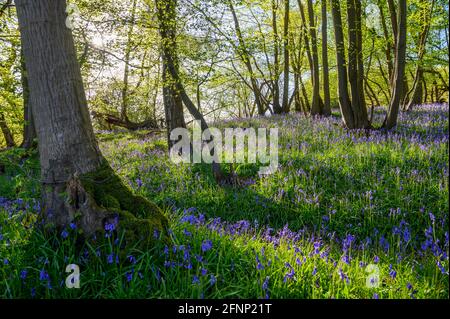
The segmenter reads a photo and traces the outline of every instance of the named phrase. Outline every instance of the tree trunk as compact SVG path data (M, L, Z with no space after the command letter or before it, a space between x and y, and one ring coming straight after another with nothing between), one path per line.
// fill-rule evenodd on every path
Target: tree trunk
M362 59L361 30L361 19L360 0L347 0L348 26L348 40L349 44L348 53L349 60L348 61L348 72L351 91L351 101L354 117L354 128L368 128L368 122L367 111L365 103L363 86L364 78Z
M345 53L344 38L342 27L342 21L340 5L339 0L332 0L332 12L334 28L335 39L336 49L336 55L338 78L338 89L339 103L341 112L343 119L344 124L346 127L351 129L355 127L354 122L354 117L352 108L349 96L348 89L347 80L348 82L345 57Z
M201 125L201 130L204 131L208 129L207 123L203 115L199 111L188 95L185 89L180 76L177 64L177 53L175 45L171 45L170 48L166 52L164 60L165 60L165 65L167 72L170 76L176 91L179 95L182 101L195 120L200 121ZM165 1L163 0L155 0L156 6L158 10L159 31L161 36L162 43L170 44L169 31L171 25L175 25L172 19L176 19L176 0ZM216 181L220 182L225 178L220 166L218 157L213 159L212 166L212 170ZM165 5L170 5L170 10L168 11ZM175 39L175 33L172 39ZM207 144L211 146L211 142ZM173 13L168 15L169 12ZM217 155L215 151L214 155Z
M314 12L312 2L312 0L307 0L307 4L309 20L309 29L311 41L312 56L313 64L312 82L313 84L313 94L311 106L311 115L317 115L322 114L321 108L320 95L320 76L318 56L317 41L317 37L315 29L315 23Z
M283 39L284 61L284 74L283 99L282 108L284 113L288 113L289 111L289 53L289 14L290 0L284 0L285 6L284 26Z
M16 146L13 135L6 122L5 116L4 115L2 111L0 109L0 128L3 134L6 144L7 147L12 147Z
M273 30L274 52L274 65L273 70L274 68L273 77L273 110L275 114L281 114L283 110L280 104L280 99L279 76L279 39L277 23L278 0L272 0L272 26Z
M264 104L261 97L261 93L257 83L257 81L250 58L251 58L250 53L249 53L241 31L240 24L238 19L233 5L231 0L230 0L229 5L231 12L233 16L234 25L236 33L239 43L239 50L238 54L241 58L249 73L252 90L254 94L255 100L256 105L258 110L258 114L262 116L265 114L265 109Z
M119 218L119 227L131 230L126 233L136 239L138 235L151 239L154 230L164 231L167 223L165 218L157 207L140 197L134 196L114 173L101 154L94 135L71 30L66 27L66 0L16 0L17 12L29 82L31 104L39 143L43 204L43 217L46 224L60 229L75 221L83 231L85 236L89 237L99 231L104 231L105 224ZM140 220L131 214L144 214L150 219Z
M127 34L127 41L125 51L124 64L123 85L121 94L122 96L122 102L120 116L123 121L127 122L129 121L128 116L128 108L129 80L130 68L129 64L132 47L132 42L131 38L133 34L134 30L135 19L136 7L136 0L133 0L132 4L130 25Z
M365 128L369 127L367 109L365 98L364 89L364 64L363 60L362 37L362 25L361 21L362 19L361 0L354 0L355 4L355 11L356 17L355 21L356 31L357 67L357 87L359 99L358 104L358 114L360 114L360 118L359 123L361 123L359 127L361 128Z
M323 83L324 101L323 115L328 116L332 115L331 114L329 79L328 53L328 32L327 27L328 29L327 12L327 0L322 0L322 5L321 9L322 15L322 59Z
M426 48L426 44L433 12L434 4L435 0L432 0L430 6L429 13L426 7L423 8L423 12L425 23L419 37L418 48L418 53L417 66L411 91L408 92L406 96L406 103L404 109L410 111L412 110L414 105L421 104L422 102L422 94L423 62L423 58L425 54Z
M175 1L156 1L157 14L160 25L159 29L161 37L162 57L163 96L167 133L168 147L169 151L177 141L171 141L170 136L171 131L177 128L185 128L186 126L183 110L183 103L179 92L176 87L175 81L171 75L168 64L173 63L173 67L178 74L179 63L177 58L176 49L177 51L176 36L176 8L177 2Z
M388 68L389 79L392 79L393 70L392 53L391 54L395 41L392 41L392 37L389 34L386 22L386 20L381 0L378 0L377 2L380 13L380 18L386 45L385 50L386 60Z
M383 126L388 129L395 127L397 123L398 114L402 100L402 95L404 83L405 60L406 50L406 31L407 25L406 21L407 9L406 0L399 0L398 11L398 18L399 22L398 29L398 35L396 43L396 48L394 72L393 85L393 91L387 114Z

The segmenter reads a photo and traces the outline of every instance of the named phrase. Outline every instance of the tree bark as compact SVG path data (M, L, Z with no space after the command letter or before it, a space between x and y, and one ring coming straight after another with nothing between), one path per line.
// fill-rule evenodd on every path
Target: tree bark
M392 51L395 41L393 41L391 36L389 34L386 22L386 20L381 0L378 0L377 2L380 13L380 18L386 45L385 50L386 60L388 68L389 79L392 79L393 69L392 55Z
M284 113L289 113L289 68L290 64L289 57L289 24L290 0L284 0L285 8L284 24L283 39L284 63L284 76L283 97L282 108Z
M320 76L318 56L317 41L317 35L315 29L315 21L312 0L307 0L307 4L309 20L309 29L311 41L312 56L313 66L312 80L313 86L313 94L311 106L311 115L318 115L322 114L321 106L320 101Z
M365 103L363 86L364 72L363 74L362 55L361 34L361 21L360 0L347 0L348 30L348 72L351 91L351 101L354 117L354 124L355 128L368 128L368 122L367 111Z
M396 48L394 72L393 85L393 91L387 114L383 126L388 129L395 127L397 123L398 114L403 93L406 49L406 33L407 25L406 21L407 9L406 0L399 0L398 11L398 18L399 24L397 27L399 33L396 42Z
M265 109L264 104L261 97L261 93L259 89L256 77L252 66L250 53L249 53L241 31L240 24L238 19L233 5L232 0L229 0L229 5L233 18L235 30L239 43L239 52L238 53L247 69L249 73L252 90L254 94L255 100L256 105L258 110L258 114L261 116L265 114Z
M417 66L414 78L412 89L406 95L406 103L404 109L410 111L412 110L414 105L421 104L422 102L422 80L424 71L422 66L423 62L423 58L425 54L426 48L426 44L430 26L434 5L435 0L432 0L430 6L429 13L427 7L423 8L423 12L425 23L419 37L418 48L418 53Z
M0 109L0 128L3 134L6 144L7 147L12 147L16 146L13 135L6 122L5 116L4 115L2 111Z
M43 217L46 224L60 229L75 221L87 237L104 230L105 224L118 217L120 227L132 227L144 231L140 235L150 238L154 230L164 231L167 221L158 208L141 197L134 196L114 173L103 157L98 147L89 115L81 73L71 32L66 26L66 0L16 0L16 5L30 90L30 102L33 108L33 113L39 144L43 205ZM139 220L131 214L146 214L147 220ZM114 208L109 207L110 198L115 200ZM130 229L130 235L136 233Z
M329 80L328 49L328 36L327 5L327 0L322 0L322 5L321 9L322 17L322 61L323 81L324 103L323 111L323 115L330 117L331 113Z
M333 18L334 30L336 49L336 55L338 78L338 89L339 103L342 116L343 120L345 126L350 129L355 128L354 121L354 116L349 96L348 90L348 86L347 81L348 81L345 57L344 35L343 35L341 11L340 6L339 0L332 0L332 14Z
M283 110L280 104L280 98L279 77L280 73L279 69L280 65L279 58L279 39L277 22L278 0L272 0L272 23L273 33L274 49L273 77L272 81L273 89L272 101L273 105L273 112L276 114L281 114Z
M185 128L186 126L183 109L183 104L180 93L177 89L175 82L169 70L171 62L177 74L178 74L179 64L177 56L176 31L177 26L176 19L176 11L177 1L174 0L170 1L156 1L158 20L160 24L159 28L161 37L162 58L163 98L167 131L167 138L169 151L177 141L171 141L170 136L171 131L177 128Z
M121 119L126 122L129 121L128 117L129 81L130 68L129 64L132 48L132 40L131 40L134 30L135 19L136 9L136 5L137 1L133 0L131 7L131 16L129 28L127 34L127 41L125 51L124 64L123 85L121 94L122 96L121 115Z
M167 72L170 76L177 93L188 110L195 120L200 121L201 125L201 130L204 131L208 129L207 123L204 117L189 97L185 89L177 67L177 55L176 46L172 45L170 49L166 51L165 58L165 65ZM164 43L170 43L168 28L174 23L169 21L177 16L173 15L171 19L167 14L163 5L168 3L168 1L160 0L155 0L156 6L158 10L159 31L161 36L161 41ZM220 182L225 178L219 163L219 159L214 158L212 164L212 170L216 181ZM170 4L175 11L176 8L176 0L171 0ZM215 152L214 155L218 155ZM175 14L174 10L173 14Z

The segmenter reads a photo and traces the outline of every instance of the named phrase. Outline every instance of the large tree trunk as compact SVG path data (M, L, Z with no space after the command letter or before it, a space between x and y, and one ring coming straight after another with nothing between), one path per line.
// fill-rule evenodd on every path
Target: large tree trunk
M398 35L396 43L396 48L394 72L393 85L393 91L387 114L383 126L388 129L395 127L397 123L398 114L402 100L402 94L404 90L404 79L406 47L406 30L407 26L406 21L407 9L406 0L399 0L398 11L398 18L399 24L397 28L398 32Z
M284 113L288 113L289 111L289 53L289 14L290 0L284 0L285 6L284 26L283 37L284 62L284 78L283 95L283 99L282 108Z
M339 103L341 112L343 119L344 125L349 129L355 128L354 121L354 116L349 96L348 87L347 80L348 82L345 57L345 53L344 38L342 26L342 21L340 5L339 0L332 0L332 10L334 30L335 37L336 51L336 55L338 78L338 89Z
M322 61L323 81L324 103L323 111L323 115L327 116L331 115L331 113L329 79L328 53L328 32L327 27L328 29L327 12L327 0L322 0L322 5L321 9L322 17Z
M25 59L23 54L23 50L21 50L21 78L23 95L24 117L24 128L23 139L21 147L25 149L29 149L33 147L36 136L36 132L33 118L32 113L32 109L30 104L29 93L28 77L25 63Z
M130 227L130 234L151 239L154 230L165 230L166 220L158 208L141 197L134 196L114 173L100 153L94 134L89 113L79 65L76 56L76 52L71 31L66 26L66 0L16 0L17 11L30 89L30 102L33 108L33 114L39 143L43 204L43 217L46 224L61 228L66 226L71 222L76 222L83 231L86 236L94 235L97 231L103 231L106 223L119 219L119 227L123 226L124 230ZM143 214L150 219L139 220L131 214Z

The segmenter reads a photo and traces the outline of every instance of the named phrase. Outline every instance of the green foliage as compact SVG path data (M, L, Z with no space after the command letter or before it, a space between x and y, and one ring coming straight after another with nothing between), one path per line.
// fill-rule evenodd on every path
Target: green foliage
M164 215L168 215L172 245L157 244L146 251L128 242L126 234L121 233L96 244L76 245L77 231L67 228L67 234L58 234L47 240L33 227L34 214L32 195L24 199L30 202L26 210L23 203L15 201L0 209L0 257L9 261L0 263L0 293L2 297L81 298L257 298L268 295L272 298L371 298L376 293L381 298L448 298L448 276L437 267L438 260L448 273L448 259L436 257L429 251L419 253L425 230L432 226L433 239L445 243L444 232L448 226L448 146L440 134L448 135L448 115L444 112L429 111L424 107L403 118L397 132L348 133L335 124L339 120L327 119L314 122L302 116L292 116L250 120L249 126L280 126L280 171L261 180L252 174L252 165L241 165L235 170L254 181L244 187L222 188L215 184L206 165L173 165L160 147L164 138L142 139L142 131L101 140L101 148L114 169L135 192L165 207ZM130 205L138 213L140 202L120 180L105 182L111 175L110 168L106 167L85 184L94 194L100 204L111 207ZM304 230L304 236L294 243L286 239L271 241L265 234L266 226L274 228L273 236L287 224L292 231ZM66 277L65 268L70 262L81 266L81 289L65 289L63 281ZM373 244L361 250L355 241L350 249L351 261L347 264L343 259L342 242L350 233L360 239L370 238ZM379 267L381 284L378 288L367 288L367 264L373 263ZM241 220L249 220L252 230L229 232L226 225L243 225ZM393 232L402 222L406 223L411 235L406 245L402 235ZM129 215L134 227L150 229ZM381 237L391 245L386 252ZM225 126L238 126L243 124L236 121ZM430 219L429 211L437 217L433 223ZM21 279L24 269L27 273L26 279ZM211 218L221 217L222 224Z

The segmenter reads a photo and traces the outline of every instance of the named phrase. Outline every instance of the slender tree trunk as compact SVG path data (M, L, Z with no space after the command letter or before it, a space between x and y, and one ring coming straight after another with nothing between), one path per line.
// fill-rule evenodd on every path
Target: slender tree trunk
M170 136L171 132L177 128L186 128L183 109L183 104L181 95L176 86L175 79L171 76L170 67L174 68L178 75L179 62L177 57L176 30L177 26L176 21L176 8L177 0L163 1L159 0L155 2L157 10L158 20L160 24L159 28L161 37L162 61L163 93L163 98L167 133L168 147L169 151L177 141L171 141Z
M284 26L283 37L284 64L284 74L283 99L282 108L284 113L289 113L289 68L290 64L289 57L289 24L290 0L284 0L285 6Z
M329 82L328 49L328 36L327 5L327 0L322 0L322 5L321 9L322 15L322 59L323 83L324 101L323 115L327 116L331 115L330 94Z
M251 57L249 53L241 31L240 24L233 5L232 0L229 0L229 5L231 12L233 16L234 25L236 33L239 43L239 52L238 53L247 69L249 73L252 90L254 94L255 100L256 105L258 110L258 114L262 116L265 114L265 109L264 104L261 97L261 94L253 68L251 61Z
M0 128L3 134L6 144L7 147L12 147L16 146L13 135L6 122L5 116L4 115L2 111L0 109Z
M359 121L361 123L360 128L366 128L369 126L368 119L367 108L365 99L364 88L364 78L365 80L364 71L363 53L362 44L362 27L361 18L362 20L361 0L355 0L355 13L356 17L355 22L356 29L356 33L357 65L357 87L359 99L358 104L357 104L359 108L358 112L361 117Z
M426 48L426 44L428 35L435 2L436 1L432 0L430 5L430 9L423 8L423 14L425 23L419 37L418 48L418 53L417 66L411 91L406 94L406 103L404 109L410 111L412 110L414 105L421 104L422 102L422 94L423 62L423 58L425 54Z
M344 38L342 26L342 21L340 5L339 0L332 0L332 12L333 18L334 30L336 49L336 55L338 78L338 89L339 103L341 112L343 119L344 124L346 127L351 129L355 127L354 122L354 116L349 96L348 89L347 81L348 81L345 57L345 51Z
M43 204L43 217L46 224L55 226L59 229L66 226L71 222L77 223L87 237L99 231L104 231L104 225L119 217L119 227L136 227L136 231L130 230L129 234L151 238L154 230L163 231L168 223L157 207L140 197L134 196L114 173L101 154L94 135L71 30L66 27L66 0L16 0L16 5L30 90L30 102L33 108L33 114L39 143ZM144 214L153 220L139 220L121 210L126 210L133 214ZM113 199L121 207L108 208L109 199Z
M377 4L380 12L380 18L386 45L385 50L386 60L388 68L389 79L392 79L393 70L392 53L393 48L395 41L392 41L392 37L389 34L386 22L386 20L381 0L378 0Z
M300 13L302 22L302 30L304 38L305 44L305 48L309 65L310 69L311 75L313 74L313 61L311 51L309 38L308 34L308 30L306 18L304 10L304 6L301 0L298 0L298 4L300 9Z
M398 11L398 18L399 24L397 27L399 32L396 43L396 48L394 72L393 91L387 114L384 123L384 128L390 129L396 126L400 104L402 100L402 95L404 83L405 60L406 50L406 33L407 25L406 21L407 9L406 0L399 0Z
M209 128L205 119L188 95L182 82L177 65L177 56L176 46L172 45L165 55L165 65L167 72L170 76L177 93L188 110L195 120L200 121L201 125L201 130L204 131ZM156 6L158 11L157 13L159 24L159 30L161 37L161 41L164 43L169 43L172 41L169 37L169 32L170 26L175 24L171 20L176 19L176 0L164 1L166 0L155 0ZM219 159L215 157L212 163L212 170L216 181L220 181L225 178L219 163ZM165 5L170 5L170 11ZM213 155L218 155L215 151ZM209 146L212 143L208 143Z
M313 86L313 96L311 106L311 115L318 115L322 113L320 102L320 76L318 56L317 41L317 35L315 29L315 21L312 0L307 0L308 13L309 19L309 29L311 41L312 54L313 66L312 80Z
M278 0L272 0L272 26L273 30L274 52L274 59L273 70L274 68L273 77L273 110L275 114L281 114L283 110L280 104L280 98L279 77L280 73L279 68L279 39L277 22Z
M132 1L131 15L131 19L130 24L127 35L127 42L125 50L124 64L123 84L122 93L121 91L122 99L121 111L120 115L122 121L129 122L128 113L128 109L129 79L130 69L129 64L132 48L132 37L134 30L135 19L136 9L136 0Z

